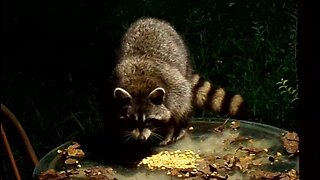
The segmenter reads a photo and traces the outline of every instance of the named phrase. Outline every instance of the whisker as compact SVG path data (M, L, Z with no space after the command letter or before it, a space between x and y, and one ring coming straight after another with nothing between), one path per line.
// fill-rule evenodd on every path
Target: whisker
M150 130L153 132L163 129L162 127L154 127Z
M129 136L131 136L131 132L129 131L124 131L123 135L124 134L121 138L125 138Z
M157 133L153 132L152 132L151 136L152 134L151 138L152 140L154 136L155 139L161 140L160 141L164 140L164 137L161 135Z
M130 131L124 131L124 135L120 138L124 139L123 142L126 143L132 138L132 135Z
M128 136L124 141L124 143L127 143L132 137L133 136Z
M151 128L152 134L150 135L156 139L160 140L160 141L164 140L164 137L161 135L157 133L156 134L157 130L161 129L161 127L154 127L152 130Z

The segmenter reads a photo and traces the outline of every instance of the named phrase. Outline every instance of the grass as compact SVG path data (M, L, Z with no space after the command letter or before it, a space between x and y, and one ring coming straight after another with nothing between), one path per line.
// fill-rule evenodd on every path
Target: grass
M22 46L12 45L11 53L6 54L3 58L5 62L26 57L18 55L25 52L24 47L28 48L20 38L28 28L35 26L46 33L39 35L35 32L34 37L38 36L37 42L51 44L46 46L38 45L26 54L29 58L35 56L41 60L48 61L49 65L44 62L37 68L14 68L10 70L6 66L2 66L3 70L2 81L2 102L14 112L28 133L38 156L41 157L53 148L66 141L82 134L90 134L102 128L103 124L99 104L101 90L100 85L105 74L103 71L110 71L112 66L112 59L103 54L119 47L120 38L132 22L143 16L157 17L169 21L184 38L189 48L192 62L194 69L212 82L223 86L232 91L241 93L248 102L253 111L251 120L290 130L297 129L295 117L297 101L292 101L294 97L282 91L281 86L282 79L288 80L287 85L295 90L297 86L296 49L296 0L284 0L262 1L257 0L243 1L207 1L203 0L193 1L167 1L153 0L131 1L126 0L105 2L101 0L96 2L57 2L40 8L49 19L45 27L40 24L48 20L39 20L39 25L35 25L22 18L21 33L10 35L19 37L14 41ZM13 24L9 24L13 29L18 28ZM22 12L16 16L24 17ZM41 46L40 51L36 49ZM108 42L112 47L107 46Z

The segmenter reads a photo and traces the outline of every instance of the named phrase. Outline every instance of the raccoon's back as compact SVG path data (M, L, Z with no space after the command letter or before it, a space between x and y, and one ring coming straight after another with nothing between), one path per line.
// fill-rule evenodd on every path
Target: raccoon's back
M166 63L171 66L178 69L186 77L191 71L188 58L188 54L187 49L181 37L170 24L164 21L152 18L142 18L137 21L131 25L127 32L123 37L122 41L121 50L120 61L124 61L129 59L132 57L137 57L141 59L148 59L154 61L158 61L154 63Z

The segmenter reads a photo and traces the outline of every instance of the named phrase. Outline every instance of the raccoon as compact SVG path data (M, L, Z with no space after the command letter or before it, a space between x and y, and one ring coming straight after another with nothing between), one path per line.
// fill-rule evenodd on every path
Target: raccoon
M113 96L115 101L116 111L114 112L116 116L116 121L120 124L121 132L125 132L122 137L127 137L126 141L132 138L141 142L145 142L149 139L158 140L161 146L178 140L185 135L188 120L196 108L207 109L211 110L215 112L220 112L234 117L238 115L243 108L244 101L241 95L233 94L224 90L223 88L215 88L212 84L193 72L189 60L188 50L182 38L169 23L159 19L151 18L141 18L132 24L122 38L119 59L113 72L114 87Z

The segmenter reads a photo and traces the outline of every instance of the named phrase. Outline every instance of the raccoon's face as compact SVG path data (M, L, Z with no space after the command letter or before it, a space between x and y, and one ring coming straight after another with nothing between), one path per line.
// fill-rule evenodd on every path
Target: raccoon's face
M154 89L150 92L144 93L136 93L134 92L130 93L123 88L117 87L114 91L114 97L116 100L119 110L120 110L119 117L124 122L123 126L126 127L128 139L132 137L137 140L144 142L152 136L159 138L159 134L157 132L161 130L170 119L171 118L171 114L164 104L165 100L165 89L158 87Z

